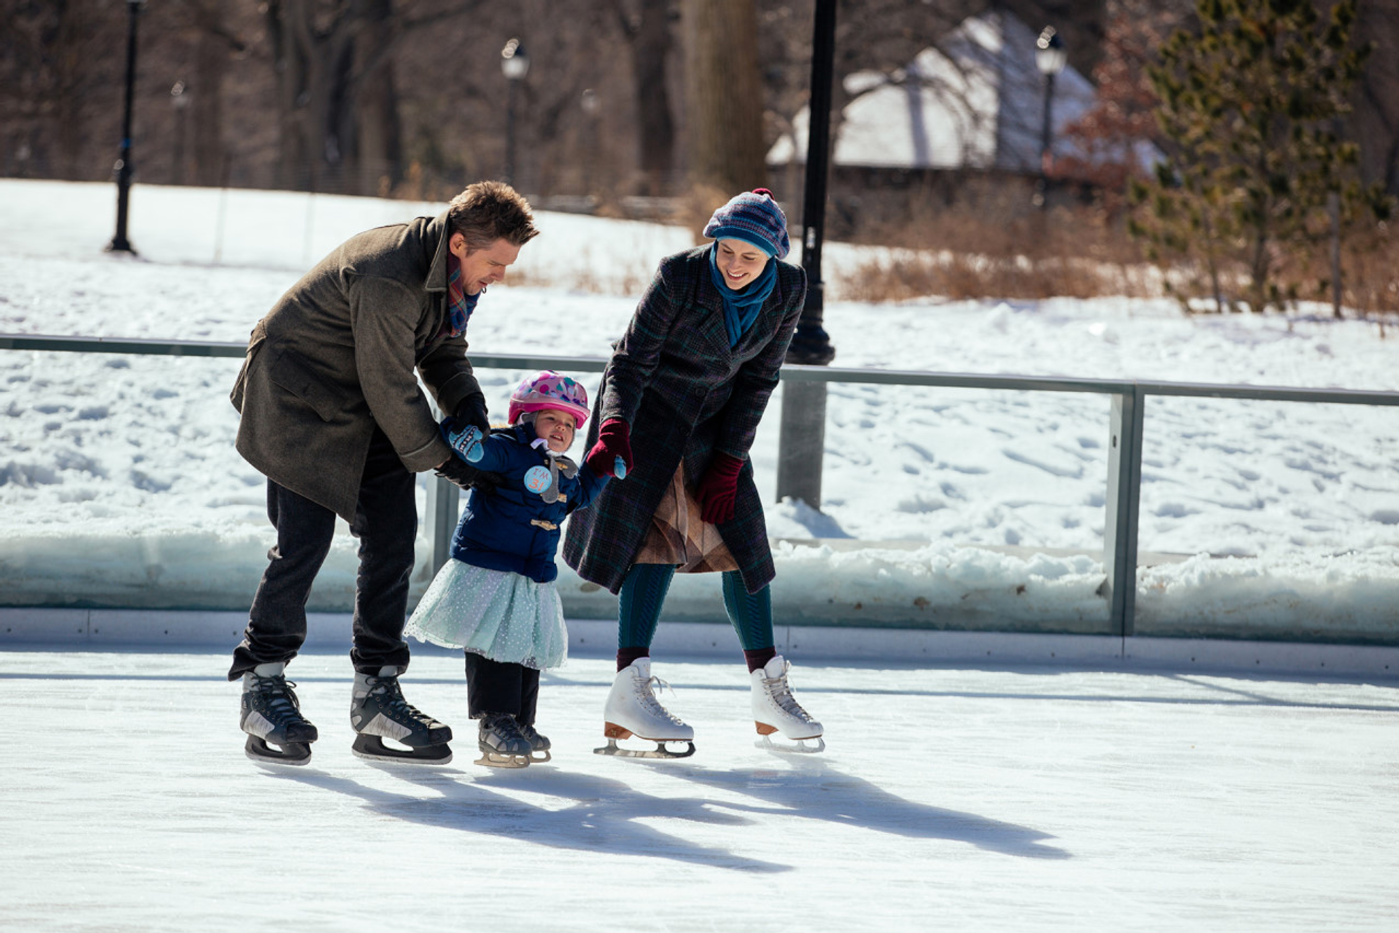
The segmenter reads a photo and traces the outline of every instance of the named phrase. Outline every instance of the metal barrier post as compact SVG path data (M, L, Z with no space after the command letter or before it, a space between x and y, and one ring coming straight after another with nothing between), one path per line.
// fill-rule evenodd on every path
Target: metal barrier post
M1134 624L1142 448L1144 428L1144 392L1134 385L1129 392L1111 394L1110 432L1104 541L1104 564L1107 574L1104 594L1109 602L1111 634L1126 637L1134 634Z
M449 560L451 541L459 516L460 489L444 477L428 476L425 516L426 531L430 546L430 568L433 575Z
M821 271L830 148L829 138L836 25L836 0L817 0L814 23L808 139L801 238L803 267L808 280L802 313L786 356L786 363L825 366L833 360L836 352L823 326L824 288ZM785 383L780 426L776 496L778 501L790 496L819 511L827 387L824 382Z
M776 488L778 502L787 497L798 499L815 509L820 509L821 497L827 392L827 383L812 381L784 381L783 386Z

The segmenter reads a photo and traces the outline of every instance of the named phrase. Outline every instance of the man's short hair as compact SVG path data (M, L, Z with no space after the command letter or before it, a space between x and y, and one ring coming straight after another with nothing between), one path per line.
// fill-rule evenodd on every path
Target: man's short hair
M448 218L451 231L463 234L469 249L488 248L495 240L503 239L517 247L523 246L539 232L533 225L531 209L525 198L508 185L497 181L483 181L469 185L449 203Z

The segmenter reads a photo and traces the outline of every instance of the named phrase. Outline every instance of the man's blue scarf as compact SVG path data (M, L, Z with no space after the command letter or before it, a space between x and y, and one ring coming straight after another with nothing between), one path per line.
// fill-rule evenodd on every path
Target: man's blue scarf
M711 277L723 300L724 308L724 320L731 346L735 346L755 320L762 306L772 292L776 282L776 262L770 257L764 269L755 279L742 289L734 290L728 287L717 265L718 242L714 241L710 253Z

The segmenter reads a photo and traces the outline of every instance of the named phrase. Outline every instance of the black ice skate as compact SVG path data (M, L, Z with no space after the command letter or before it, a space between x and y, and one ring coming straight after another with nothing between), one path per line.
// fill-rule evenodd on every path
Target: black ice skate
M248 735L244 751L253 761L291 765L304 765L311 759L310 744L318 739L317 728L301 715L293 684L284 677L285 663L264 663L243 675L240 726Z
M519 727L522 735L531 744L531 761L539 763L551 761L551 742L547 737L541 734L530 724L520 723Z
M500 713L486 713L480 721L478 745L482 755L476 764L492 767L507 768L526 768L533 759L533 742L523 734L521 726L512 715Z
M356 756L373 760L441 765L451 761L452 753L447 743L452 739L452 729L421 712L406 702L402 694L394 667L383 667L378 676L356 673L350 715L352 727L358 733L351 749ZM405 747L384 745L383 738L391 739Z

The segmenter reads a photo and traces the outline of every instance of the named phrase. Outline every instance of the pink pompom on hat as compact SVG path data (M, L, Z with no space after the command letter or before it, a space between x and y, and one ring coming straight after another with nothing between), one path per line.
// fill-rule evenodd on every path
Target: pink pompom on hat
M508 419L511 424L516 423L522 414L544 410L560 410L574 415L577 427L581 428L589 416L588 398L585 389L573 379L553 371L546 370L535 374L522 381L512 393L508 410Z

